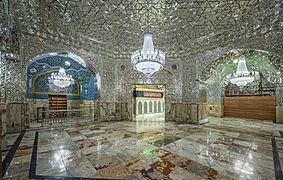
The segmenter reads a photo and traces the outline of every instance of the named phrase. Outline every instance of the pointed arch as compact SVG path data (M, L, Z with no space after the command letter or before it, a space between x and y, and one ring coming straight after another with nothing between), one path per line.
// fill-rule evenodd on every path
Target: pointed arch
M157 110L157 103L158 102L154 101L154 113L155 113L159 112Z
M149 113L152 113L153 111L153 104L151 100L149 103Z
M52 52L50 53L42 54L35 57L28 61L26 65L26 69L27 73L26 77L27 89L27 99L47 99L49 94L61 94L68 95L68 98L74 100L93 100L97 99L99 95L100 83L100 77L94 67L77 55L70 52ZM75 80L75 87L70 87L62 88L53 86L48 80L50 76L50 72L57 72L62 66L66 73L72 76ZM35 85L35 80L37 84L41 85L38 89Z
M147 114L148 113L148 109L146 108L148 108L147 101L144 101L144 114Z
M143 104L142 103L140 100L138 103L138 114L143 114L142 109Z

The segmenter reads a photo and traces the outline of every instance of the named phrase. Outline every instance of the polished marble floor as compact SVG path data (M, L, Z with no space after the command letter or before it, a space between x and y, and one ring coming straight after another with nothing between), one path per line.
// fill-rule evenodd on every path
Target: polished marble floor
M52 126L44 128L30 130L25 133L5 175L3 179L27 179L32 172L34 179L45 179L55 177L73 177L119 179L245 179L276 179L274 167L283 167L283 140L279 132L283 126L266 121L257 121L229 118L222 119L218 118L209 118L209 123L204 125L195 125L182 123L145 121L141 122L119 122L83 123L64 127ZM274 154L272 140L276 143L278 155L278 163L274 165ZM13 144L17 136L13 134L9 140L8 144Z

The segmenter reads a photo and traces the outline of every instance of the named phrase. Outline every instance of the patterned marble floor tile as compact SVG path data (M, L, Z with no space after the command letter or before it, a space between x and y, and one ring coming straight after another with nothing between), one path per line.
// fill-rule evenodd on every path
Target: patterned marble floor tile
M42 153L38 155L37 161L36 163L38 164L36 168L36 173L39 175L49 175L54 176L59 173L63 173L66 172L65 166L61 157L60 152L56 152L56 151L54 152Z
M84 158L77 159L70 161L64 163L65 165L66 170L69 176L70 175L76 177L94 177L97 171L96 170L92 165L87 159L83 157Z
M23 137L22 140L17 148L12 160L11 159L10 165L4 175L3 179L28 179L29 172L29 168L31 156L32 149L31 146L33 144L34 136L35 131L29 131L31 132L26 132ZM15 141L15 138L14 138L16 134L19 135L18 133L12 135L12 141ZM11 148L12 146L14 144L11 144Z
M183 138L190 135L192 133L188 132L177 132L176 135L176 137Z
M141 159L137 159L139 158L135 159L134 157L134 159L127 162L125 166L125 170L130 174L134 172L139 171L146 168L148 168L151 166L148 166L146 161Z
M12 146L19 135L19 133L13 133L11 134L7 134L5 138L6 142L6 146L11 147Z
M220 164L216 165L212 166L210 166L218 172L217 179L225 180L238 179L239 179L240 173L241 173L241 169L232 167L233 166L224 166Z
M145 168L147 169L143 169L137 172L133 173L138 179L162 179L166 180L167 178L168 180L171 178L169 178L163 174L159 171L155 169L151 168Z
M30 162L29 161L27 162L16 162L11 164L8 170L4 176L3 179L15 179L24 180L28 179L29 165ZM17 161L17 159L14 160Z
M166 146L166 145L176 141L180 139L179 137L173 136L169 137L171 136L165 136L160 139L156 141L150 143L153 145L157 147L161 147Z
M196 134L192 134L185 137L183 138L190 140L197 141L206 135L206 133L194 133Z
M86 139L86 137L80 134L75 136L72 135L71 139L74 141L79 141L85 139Z
M94 133L94 132L88 129L84 129L79 131L82 135L89 135Z
M159 171L164 175L166 176L170 174L175 169L176 165L175 165L170 162L166 160L162 160L164 159L161 160L156 162L150 165L151 167L151 168L155 169Z
M213 147L209 147L207 148L206 148L199 152L198 155L205 157L210 157L214 159L218 159L220 157L226 155L224 154L226 151Z
M171 173L170 171L169 177L174 180L200 180L201 178L201 177L190 172L180 167L176 167Z
M183 163L182 163L180 167L198 176L205 178L215 179L217 177L218 173L218 171L213 168L207 166L195 161L189 160L188 160Z
M251 164L248 162L247 161L244 165L243 170L242 168L240 176L244 176L244 178L250 178L259 179L257 178L266 179L273 179L275 178L274 169L272 168L261 167L261 166Z
M240 154L247 155L249 151L249 148L244 146L232 143L233 144L229 146L228 150L231 151L235 152Z
M236 159L229 157L221 157L217 159L218 162L225 167L228 165L229 165L236 168L242 169L245 163L246 162L238 159Z
M251 147L252 143L251 141L246 141L235 139L237 140L234 140L233 144L234 142L234 144L246 147Z
M75 126L71 125L41 128L39 132L37 159L37 175L67 176L88 177L118 179L212 179L275 179L271 139L274 135L274 131L283 130L282 126L263 121L258 122L232 118L210 118L208 124L202 125L197 125L169 122L164 123L138 122L100 122L90 123L82 122ZM27 179L35 131L28 131L18 148L4 179ZM283 138L275 136L280 162L283 165Z
M229 145L224 144L219 142L220 141L217 141L213 143L209 146L214 147L221 150L222 151L223 150L227 150L229 146Z
M227 152L223 155L229 157L236 159L240 159L238 160L245 161L246 160L248 155L244 154L242 154L232 151L225 151Z
M166 156L163 158L163 159L167 161L171 162L176 165L179 166L183 163L185 163L187 160L187 158L185 158L176 154L170 154Z
M114 166L108 167L97 172L94 177L97 178L104 177L102 178L113 179L123 179L129 175L127 171L125 169L125 165L123 164L118 164L120 165L116 165Z

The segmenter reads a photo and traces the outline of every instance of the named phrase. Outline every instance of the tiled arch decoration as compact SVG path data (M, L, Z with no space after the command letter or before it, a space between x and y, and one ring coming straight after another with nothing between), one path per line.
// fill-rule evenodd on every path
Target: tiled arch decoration
M66 52L62 52L58 53L49 53L37 56L29 61L27 65L27 99L47 99L49 94L64 94L68 95L68 99L75 100L96 100L98 97L98 80L97 75L89 65L82 59L76 55L72 53ZM66 88L49 88L53 85L48 84L48 76L51 72L58 71L60 67L65 67L66 73L72 75L75 80L75 84ZM70 66L65 66L65 61L70 61Z
M243 55L247 58L247 64L249 64L249 70L254 70L260 72L263 76L261 82L265 85L271 86L270 85L279 87L281 86L283 75L282 68L279 64L280 59L279 56L269 53L265 51L249 49L236 49L226 52L221 56L207 63L203 67L200 75L200 79L207 82L217 76L218 78L213 80L214 84L215 85L217 84L217 86L213 86L208 82L208 87L213 93L208 96L212 102L220 98L221 94L225 89L225 84L222 84L219 80L219 77L222 80L225 74L231 73L235 67L232 66L231 65L233 60ZM282 104L282 101L278 93L277 103ZM253 82L255 83L251 84L257 86L257 82ZM220 67L226 68L226 70L219 68ZM222 88L222 92L218 90ZM231 67L233 68L231 71ZM219 70L221 69L221 73ZM213 97L217 97L216 99ZM248 88L250 87L245 87Z
M211 78L215 74L215 70L216 70L218 66L225 64L229 61L235 59L241 55L245 55L247 57L256 57L254 56L263 57L266 62L266 66L262 67L254 64L248 68L261 72L264 76L264 83L274 84L276 87L276 109L277 121L283 118L283 113L282 109L283 101L283 92L282 88L283 70L280 64L280 57L274 54L265 51L249 49L238 49L236 50L232 50L225 53L221 56L214 59L208 62L201 68L202 70L199 77L201 81L207 81L208 97L208 106L211 111L210 115L221 116L221 95L222 97L224 92L225 88L221 83L217 81L212 81L210 84L207 80Z
M218 65L226 63L227 61L238 57L242 55L244 55L247 57L253 56L255 55L268 57L266 58L274 69L281 70L279 63L280 59L278 56L275 56L265 51L255 50L251 49L234 49L211 61L206 64L207 65L203 67L201 72L200 75L200 79L203 81L205 81L214 74L214 70Z
M61 94L66 95L79 96L80 94L80 85L78 81L79 80L74 79L75 83L72 85L65 88L61 88L52 84L49 84L48 79L51 75L51 73L56 72L58 72L58 70L48 70L40 73L32 79L32 94ZM46 86L47 85L49 86Z

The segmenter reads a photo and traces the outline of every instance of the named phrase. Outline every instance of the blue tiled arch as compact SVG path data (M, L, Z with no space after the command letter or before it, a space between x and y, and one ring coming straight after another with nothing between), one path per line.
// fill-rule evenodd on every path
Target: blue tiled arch
M89 66L84 60L72 53L66 52L62 53L49 53L37 56L31 60L27 65L27 99L47 99L49 94L64 94L68 95L68 99L75 100L96 100L98 97L98 85L97 74ZM50 85L47 80L49 72L58 71L60 67L64 67L66 73L72 75L76 82L75 84L67 88L55 91L50 89ZM65 66L65 61L70 61L70 66Z

